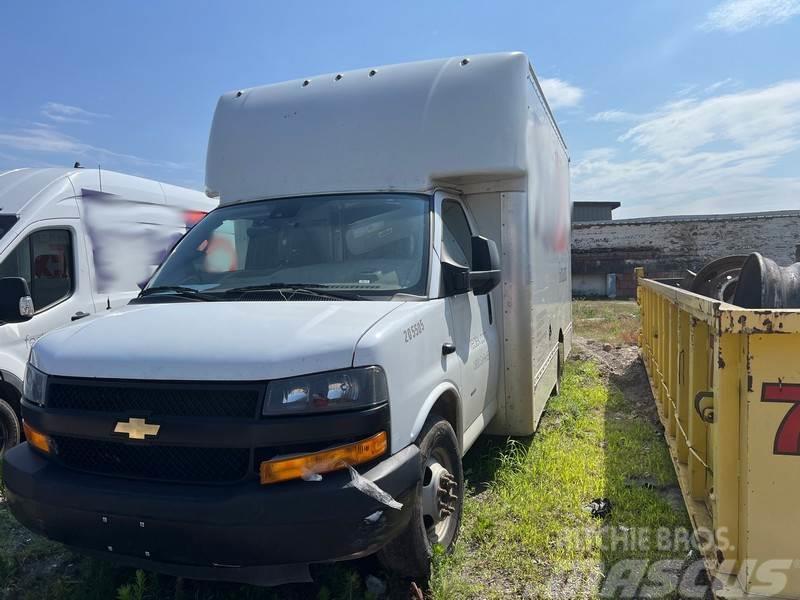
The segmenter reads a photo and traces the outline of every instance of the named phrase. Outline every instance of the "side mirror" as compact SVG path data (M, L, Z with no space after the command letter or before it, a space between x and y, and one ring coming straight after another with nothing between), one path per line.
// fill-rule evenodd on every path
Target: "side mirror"
M33 301L30 294L28 283L24 278L18 277L7 277L5 278L0 278L0 322L9 323L17 323L29 320L33 315L35 311Z
M469 273L470 285L476 295L482 295L487 294L501 282L501 269L499 253L495 242L481 236L473 236L472 241L472 254L473 270Z
M452 262L448 260L444 260L441 264L443 288L444 286L444 295L448 297L462 294L470 291L470 272L469 267Z

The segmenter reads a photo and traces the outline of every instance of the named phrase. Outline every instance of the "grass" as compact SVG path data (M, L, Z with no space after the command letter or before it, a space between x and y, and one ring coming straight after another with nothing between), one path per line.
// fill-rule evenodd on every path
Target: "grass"
M575 300L573 304L573 319L576 332L583 337L603 343L609 343L613 345L634 345L638 344L639 318L639 307L635 302L623 300L613 301L591 300Z
M432 597L438 600L461 598L560 597L595 597L605 568L626 559L644 559L648 564L660 560L685 558L683 549L661 549L655 536L632 548L623 543L624 531L680 530L689 526L685 512L661 491L675 485L674 471L656 425L634 417L624 395L603 381L596 365L589 362L568 363L560 397L552 399L534 438L501 442L484 438L467 463L471 472L493 472L487 490L467 500L462 536L454 556L437 565L431 586ZM613 508L610 516L602 520L593 517L585 507L595 498L610 498Z
M472 598L598 598L604 577L612 566L625 559L643 559L647 565L664 559L683 560L686 550L649 537L632 545L626 532L656 531L679 532L689 525L684 509L667 491L675 489L674 473L658 426L591 361L568 362L560 396L551 399L537 434L529 438L511 439L482 436L464 460L468 487L461 537L452 556L437 554L426 595L433 600ZM388 583L390 598L408 598L408 583L391 578L371 559L325 567L315 573L317 583L268 589L187 581L114 567L104 562L79 557L56 544L30 534L15 522L0 501L0 600L13 598L149 600L187 598L199 600L313 598L321 600L373 598L365 581L372 573ZM574 302L575 334L604 343L628 344L638 330L638 310L632 302ZM585 507L595 498L609 498L614 508L604 520L593 517Z

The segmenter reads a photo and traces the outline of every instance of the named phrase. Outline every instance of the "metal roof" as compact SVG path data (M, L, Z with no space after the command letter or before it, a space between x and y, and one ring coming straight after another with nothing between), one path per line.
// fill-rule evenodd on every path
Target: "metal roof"
M616 219L612 221L590 221L575 223L574 228L604 225L642 225L659 223L705 221L723 221L746 220L763 219L785 217L796 217L800 218L800 210L785 210L781 211L772 211L745 213L717 214L705 215L682 215L651 217L645 217L622 219Z

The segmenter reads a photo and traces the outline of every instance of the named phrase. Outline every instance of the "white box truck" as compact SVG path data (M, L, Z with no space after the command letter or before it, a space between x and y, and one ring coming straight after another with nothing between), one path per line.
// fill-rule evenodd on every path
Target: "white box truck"
M458 533L464 490L461 459L482 431L514 435L533 434L571 344L568 153L526 56L516 52L402 64L314 77L224 94L216 107L208 148L206 185L222 203L182 239L132 305L109 315L49 334L32 347L22 406L30 441L7 452L3 470L10 509L23 524L54 539L127 564L188 577L268 583L307 580L309 565L377 553L389 568L407 576L425 576L434 544L450 549Z
M21 440L20 403L25 366L31 346L44 333L102 311L124 305L139 292L138 283L144 283L183 232L218 204L200 192L111 171L94 169L25 168L0 173L0 347L0 457L6 448L16 445Z

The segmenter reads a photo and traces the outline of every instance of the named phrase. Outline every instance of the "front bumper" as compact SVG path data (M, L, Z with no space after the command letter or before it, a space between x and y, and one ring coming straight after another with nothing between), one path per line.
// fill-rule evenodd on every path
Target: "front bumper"
M5 453L3 473L9 507L16 518L33 531L66 544L125 564L192 578L270 584L307 580L307 564L354 558L375 552L406 527L411 515L411 502L420 474L418 446L412 445L361 473L404 505L401 510L392 509L351 486L348 471L327 474L318 482L295 481L264 486L252 481L228 486L185 485L111 478L68 470L37 454L25 443Z

